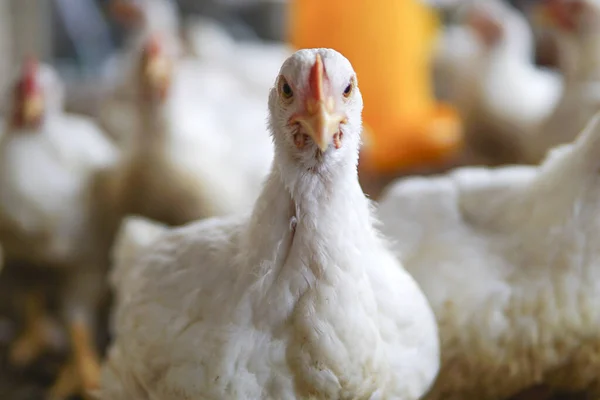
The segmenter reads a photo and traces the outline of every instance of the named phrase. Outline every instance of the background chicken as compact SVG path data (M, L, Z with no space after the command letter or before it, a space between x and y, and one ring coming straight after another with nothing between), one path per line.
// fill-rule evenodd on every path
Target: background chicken
M593 0L549 0L540 6L546 16L546 21L556 29L561 41L560 53L562 57L569 57L566 61L572 62L566 76L564 91L556 108L553 113L545 122L536 136L535 143L528 155L528 159L533 162L541 160L548 149L560 144L571 142L585 126L600 107L600 2Z
M210 101L197 94L212 88L194 85L192 66L177 59L158 35L152 35L138 46L137 58L130 64L130 73L108 101L117 112L126 110L127 114L106 113L102 125L113 131L113 137L120 137L125 156L109 175L113 207L121 207L121 215L132 214L142 215L172 225L179 225L195 219L249 209L258 195L263 177L267 174L272 152L271 142L257 138L266 128L257 126L263 118L255 118L256 124L252 125L253 119L219 119L216 109L217 101L214 97ZM215 96L219 95L215 88Z
M491 163L524 161L529 158L529 153L538 148L538 132L541 126L554 110L561 94L563 85L560 74L534 65L534 39L531 29L523 15L509 5L499 0L489 0L465 5L464 18L469 28L456 28L449 32L442 43L443 52L437 66L453 81L448 95L458 105L466 125L466 132L469 145L489 159ZM456 53L454 44L458 45L463 53ZM481 41L472 40L473 31Z
M362 100L350 62L332 49L299 50L283 64L279 78L269 97L270 123L277 154L270 174L251 215L211 219L157 235L140 257L115 267L120 278L115 291L128 295L116 309L116 338L105 366L101 394L101 399L229 397L244 398L390 398L417 399L426 391L435 376L438 363L438 340L432 314L417 287L388 251L371 224L370 206L358 183L356 168L361 128Z
M11 104L0 143L0 237L8 263L22 269L28 264L56 269L56 273L64 276L60 302L60 312L72 338L73 358L64 368L50 394L52 399L61 399L80 389L92 389L97 383L97 358L94 340L96 325L96 314L103 296L103 275L108 265L108 245L104 232L107 223L101 210L101 197L94 194L95 178L99 172L113 164L117 160L115 148L93 122L83 117L64 113L62 108L64 89L56 73L48 66L30 60L25 63L11 95ZM52 324L46 310L43 296L30 289L30 294L24 302L25 330L14 344L10 354L11 361L18 365L30 364L51 342Z
M435 178L409 178L392 185L381 200L379 216L384 222L384 230L396 243L396 249L407 268L424 290L437 316L442 342L442 368L434 389L427 399L506 399L522 390L541 383L571 392L587 389L589 393L598 393L597 360L599 314L595 306L599 291L596 274L599 249L595 242L600 226L596 213L600 200L600 182L597 175L600 138L600 113L574 143L554 150L540 167L517 166L494 169L466 168Z

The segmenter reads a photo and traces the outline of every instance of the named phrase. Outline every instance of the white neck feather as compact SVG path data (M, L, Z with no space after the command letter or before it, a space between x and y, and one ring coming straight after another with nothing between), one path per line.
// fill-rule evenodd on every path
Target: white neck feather
M379 245L377 232L373 227L369 200L364 195L358 181L355 164L340 165L334 169L323 169L319 172L303 170L298 166L281 163L280 158L276 156L272 169L252 214L246 239L249 246L248 250L260 263L259 257L280 246L292 247L292 240L305 248L307 258L311 252L318 253L321 258L329 259L334 255L346 256L347 249ZM297 222L294 235L290 236L292 218ZM259 235L263 237L260 245L256 246L256 239ZM286 236L289 236L289 242L284 244Z
M133 140L129 147L131 151L138 153L147 153L162 152L167 144L169 128L169 110L168 103L158 104L140 101L138 107L138 127L137 131L133 136Z

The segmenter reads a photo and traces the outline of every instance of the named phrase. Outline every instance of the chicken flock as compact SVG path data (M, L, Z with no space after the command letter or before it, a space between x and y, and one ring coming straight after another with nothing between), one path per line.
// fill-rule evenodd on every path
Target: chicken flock
M7 96L0 135L0 270L46 268L60 277L57 313L50 310L48 295L26 280L21 304L22 327L9 348L8 361L14 368L28 366L57 344L56 331L69 341L69 355L46 394L49 400L65 400L76 394L100 400L292 399L504 400L541 384L562 392L583 392L600 399L600 278L595 272L600 256L600 220L593 216L600 203L600 96L595 96L600 72L600 3L596 0L547 0L537 7L539 20L556 34L564 59L558 72L535 65L535 32L523 14L500 0L488 0L462 4L453 23L442 33L435 57L435 74L439 95L453 101L465 122L468 145L497 167L462 167L438 176L405 177L391 183L376 202L364 195L358 178L363 102L358 78L349 60L333 49L302 49L294 52L284 46L238 43L212 21L203 19L183 27L172 4L164 0L113 0L111 13L132 32L123 50L108 61L103 73L105 95L94 116L65 112L65 86L53 68L32 58L24 60ZM97 331L106 324L112 339L105 355L97 345ZM108 322L100 311L109 302Z

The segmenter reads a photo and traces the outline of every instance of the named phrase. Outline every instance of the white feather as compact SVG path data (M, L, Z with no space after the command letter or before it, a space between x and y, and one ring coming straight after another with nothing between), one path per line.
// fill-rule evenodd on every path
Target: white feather
M599 300L600 287L597 270L600 247L595 239L600 233L600 220L596 217L600 198L600 179L597 154L600 149L600 113L574 143L552 151L540 167L517 166L494 169L464 168L436 178L410 178L393 183L382 197L379 214L384 224L384 233L397 242L396 248L404 264L424 290L436 313L442 340L442 368L436 384L427 399L460 399L501 400L532 386L544 383L566 392L574 392L597 383L598 356L600 313L595 305Z
M271 172L251 214L209 219L163 233L136 262L117 264L115 274L123 277L117 284L117 292L127 292L127 300L116 305L116 338L104 367L102 399L118 400L136 398L161 399L218 398L255 399L338 398L376 398L419 399L434 379L438 364L438 341L433 315L415 283L397 262L373 227L370 206L358 183L356 167L360 137L362 101L359 91L345 104L348 120L340 150L329 149L318 162L314 142L299 151L294 145L286 122L294 108L284 108L274 88L270 97L271 124L277 151ZM331 85L339 97L354 73L348 61L333 50L301 50L286 61L280 71L296 83L306 82L317 51L322 55Z

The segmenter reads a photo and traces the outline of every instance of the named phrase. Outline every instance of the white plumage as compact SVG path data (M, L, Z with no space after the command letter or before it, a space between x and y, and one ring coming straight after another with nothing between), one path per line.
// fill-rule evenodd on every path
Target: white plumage
M0 220L4 230L10 230L2 240L9 255L55 262L59 264L67 262L73 263L89 251L88 243L94 242L93 237L95 233L91 226L92 211L89 196L95 173L114 164L117 158L116 149L92 121L84 117L62 113L64 87L55 72L48 66L40 64L37 78L43 92L45 105L45 115L39 127L14 128L10 126L11 121L7 118L5 132L0 141Z
M99 183L100 174L118 161L118 152L111 142L90 119L63 112L63 86L52 67L28 61L14 88L10 110L5 119L4 133L0 139L0 238L7 260L16 261L15 266L19 268L31 264L47 268L53 267L65 270L64 283L61 287L59 309L72 340L72 355L60 373L56 383L50 390L50 398L66 398L78 390L86 391L95 387L99 378L99 362L96 355L94 340L97 313L105 292L104 275L107 269L111 231L116 228L112 213L106 209ZM12 346L9 355L11 363L22 366L30 363L54 342L55 329L48 316L42 296L37 296L34 287L26 287L27 296L24 315L24 330Z
M111 347L104 369L101 398L114 400L140 398L173 400L195 398L280 399L311 398L418 399L434 380L438 364L438 340L433 314L417 286L388 251L373 225L369 201L364 197L357 178L358 147L360 139L362 100L350 62L333 50L319 49L298 51L285 62L269 98L270 122L277 153L269 176L251 215L210 219L161 233L135 261L115 265L117 275L121 277L115 291L127 293L127 299L116 306L116 340Z
M487 52L486 44L473 28L466 22L467 14L470 9L470 4L462 4L452 13L457 15L440 33L434 50L433 67L433 78L437 96L444 100L451 100L460 110L465 118L471 108L475 106L475 95L473 91L479 75L481 71L480 68L485 59Z
M410 178L393 183L382 196L379 214L384 223L384 232L393 240L404 264L424 290L435 311L442 341L442 365L439 377L428 399L451 400L455 399L502 400L536 384L545 383L568 392L575 392L590 387L597 395L600 312L596 305L600 298L598 272L600 221L597 217L600 194L597 153L600 149L600 115L597 115L575 143L553 150L540 167L517 166L494 169L462 168L443 176L432 178Z
M447 69L453 66L455 71L450 78L459 77L449 96L457 105L465 121L469 144L492 157L498 157L505 161L528 160L530 153L537 151L539 128L555 109L563 89L563 81L558 73L536 66L534 62L534 42L532 32L525 17L510 6L496 0L488 0L469 5L466 13L475 33L486 39L482 43L472 42L473 31L458 28L447 44L462 43L464 56L452 55L455 59L445 56ZM454 47L445 50L446 54L452 52Z
M255 106L257 102L245 98L246 94L237 82L216 68L189 59L179 60L160 36L150 36L140 43L128 66L129 73L111 97L106 100L101 118L102 125L114 135L125 150L125 157L114 178L116 190L121 199L114 202L124 206L124 213L137 213L175 226L199 218L249 210L260 192L262 181L268 172L273 150L264 125L267 114L266 108ZM226 101L226 94L234 93L230 101Z
M529 154L529 161L536 162L541 160L547 150L557 145L571 142L587 124L589 120L597 111L600 107L600 3L596 0L576 0L571 3L558 1L550 2L544 6L551 7L554 2L566 20L570 22L568 26L559 27L556 33L561 40L559 51L560 59L564 62L573 61L567 73L564 91L557 106L552 114L545 122L535 139L535 146Z

